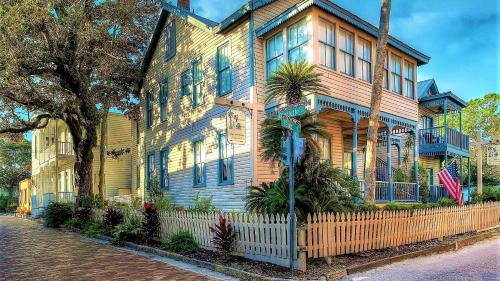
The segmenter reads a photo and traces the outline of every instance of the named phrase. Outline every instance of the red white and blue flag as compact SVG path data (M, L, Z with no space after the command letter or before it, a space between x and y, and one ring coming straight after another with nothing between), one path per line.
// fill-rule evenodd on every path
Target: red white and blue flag
M438 173L438 177L440 181L451 197L456 200L461 205L463 205L463 201L462 190L460 183L460 179L458 176L458 170L457 165L455 160L450 165Z

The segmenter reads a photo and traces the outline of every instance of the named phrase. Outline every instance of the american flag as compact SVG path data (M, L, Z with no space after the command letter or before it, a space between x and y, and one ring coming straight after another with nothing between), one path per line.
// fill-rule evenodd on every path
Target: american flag
M457 165L455 160L450 165L438 173L438 177L440 181L451 197L456 200L461 205L463 205L463 201L462 190L460 183L460 179L458 176L458 170Z

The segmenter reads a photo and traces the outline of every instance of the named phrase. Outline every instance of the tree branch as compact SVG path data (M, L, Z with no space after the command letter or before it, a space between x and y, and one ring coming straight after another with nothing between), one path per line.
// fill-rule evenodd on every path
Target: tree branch
M52 115L48 114L40 114L35 117L31 120L23 123L25 124L21 127L14 127L0 128L0 134L11 133L23 133L31 130L44 128L44 127L48 125L48 122Z

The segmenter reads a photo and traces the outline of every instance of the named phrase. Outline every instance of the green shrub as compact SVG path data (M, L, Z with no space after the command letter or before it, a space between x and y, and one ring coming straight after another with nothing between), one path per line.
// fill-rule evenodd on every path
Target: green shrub
M200 193L198 193L195 199L195 200L194 208L190 209L190 211L201 212L214 212L217 210L215 206L216 205L213 205L213 196L205 197L200 196Z
M72 218L68 220L63 224L64 229L65 228L71 230L75 228L81 228L82 225L80 223L76 218Z
M0 195L0 212L12 213L13 211L14 213L17 208L17 198L12 196L6 195Z
M89 222L91 218L92 213L92 209L90 208L82 207L78 207L80 208L76 208L74 212L74 217L77 221L78 223L77 228L81 228Z
M176 234L174 234L162 240L162 242L165 249L177 253L191 253L196 251L199 247L193 235L188 231L181 231Z
M485 202L492 201L500 201L500 188L499 188L492 186L486 186L484 187L483 188L483 194L480 196L478 196L477 191L477 189L475 189L471 192L472 202L475 203Z
M103 223L99 221L93 220L90 221L84 225L83 232L85 236L90 237L95 237L100 234L103 234L105 231L105 227Z
M384 206L384 210L392 211L401 210L414 210L431 208L435 208L440 206L439 204L435 203L415 203L395 202L391 202L389 203L388 203Z
M354 204L352 209L353 211L362 212L376 211L380 210L380 208L373 204L370 204L365 203L361 204Z
M393 182L408 182L410 177L408 176L404 170L400 168L395 168L393 172Z
M62 225L67 221L73 218L73 203L68 203L56 202L54 201L49 204L46 209L45 214L45 226L49 227L56 228Z
M116 208L108 207L110 208L107 208L103 218L104 225L109 232L110 232L118 225L123 223L124 221L124 216L121 210Z
M173 206L172 201L170 197L166 195L163 195L159 197L153 197L152 199L152 203L153 203L155 208L159 211L167 211L169 212L173 210Z
M85 208L95 208L100 209L104 208L104 201L102 197L98 195L82 195L77 197L77 200L81 202L81 204L80 205Z
M114 239L112 243L117 245L121 245L124 241L136 242L140 241L142 233L142 228L140 224L134 224L124 223L126 224L121 224L116 226L113 232Z
M440 206L445 207L456 206L457 204L458 203L454 200L449 198L442 198L436 203Z

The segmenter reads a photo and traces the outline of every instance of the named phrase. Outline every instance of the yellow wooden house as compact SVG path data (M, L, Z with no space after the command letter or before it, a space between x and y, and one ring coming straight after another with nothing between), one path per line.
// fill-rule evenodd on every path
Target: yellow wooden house
M75 159L72 138L67 125L61 120L50 120L46 128L34 130L32 136L32 184L33 188L32 195L33 212L36 217L39 208L43 209L53 200L74 202L77 191L75 187L74 170ZM111 112L108 117L108 140L106 145L107 151L120 150L128 151L117 159L107 156L105 164L105 176L104 193L106 198L122 195L128 195L134 192L131 181L132 160L136 154L135 135L135 125L125 116ZM94 159L92 167L93 179L93 194L98 194L99 148L95 147L93 151Z

